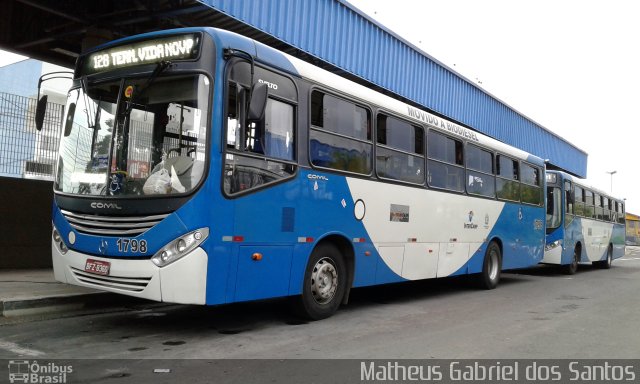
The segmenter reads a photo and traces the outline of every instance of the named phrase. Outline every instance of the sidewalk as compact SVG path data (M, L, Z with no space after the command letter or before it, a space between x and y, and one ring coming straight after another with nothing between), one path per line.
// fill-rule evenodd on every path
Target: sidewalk
M55 281L52 269L42 269L6 270L0 269L0 317L16 317L66 312L82 310L88 306L97 306L104 305L124 296L66 284ZM121 304L126 304L130 300L121 300Z

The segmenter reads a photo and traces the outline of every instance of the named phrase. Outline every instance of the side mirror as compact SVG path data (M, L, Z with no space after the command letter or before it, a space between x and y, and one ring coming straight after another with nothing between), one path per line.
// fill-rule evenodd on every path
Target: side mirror
M44 95L38 100L35 113L35 120L36 128L38 131L42 130L43 126L44 119L46 111L48 98L48 95Z
M268 88L266 84L260 83L255 83L252 87L250 105L249 103L248 120L251 121L257 121L262 120L265 112L268 94Z
M42 75L39 79L38 84L38 95L39 99L37 103L35 118L36 129L39 131L43 128L44 117L46 112L48 96L44 95L40 98L41 90L41 86L43 82L53 79L73 79L73 72L67 71L58 71L54 72L48 73Z

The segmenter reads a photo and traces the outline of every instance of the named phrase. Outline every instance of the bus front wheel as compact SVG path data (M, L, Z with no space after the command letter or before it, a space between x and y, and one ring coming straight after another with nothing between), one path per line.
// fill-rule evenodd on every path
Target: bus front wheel
M488 246L485 254L482 271L478 278L478 284L481 288L490 290L496 288L500 279L501 271L501 251L499 245L495 242L491 242Z
M318 320L330 317L336 312L343 299L346 290L347 278L346 268L342 257L339 251L333 244L325 243L318 246L311 254L308 261L303 282L303 286L302 295L297 298L296 307L296 312L301 316L313 320Z
M574 249L574 253L570 264L564 266L564 270L565 274L569 275L573 275L577 272L578 268L580 253L580 249L581 248L577 247Z

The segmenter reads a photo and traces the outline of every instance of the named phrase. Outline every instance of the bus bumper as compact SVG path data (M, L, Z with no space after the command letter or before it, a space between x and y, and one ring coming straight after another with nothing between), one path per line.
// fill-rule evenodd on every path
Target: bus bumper
M206 252L201 248L197 248L182 258L161 268L156 266L150 259L139 260L108 258L87 255L69 250L63 255L52 240L52 258L55 279L61 282L111 292L157 301L187 304L206 304L206 279L208 258ZM110 267L107 275L102 275L85 272L85 266L88 259L109 263Z

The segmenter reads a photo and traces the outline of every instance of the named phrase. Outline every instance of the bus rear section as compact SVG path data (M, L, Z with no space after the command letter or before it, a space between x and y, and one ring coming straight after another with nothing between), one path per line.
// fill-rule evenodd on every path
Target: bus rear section
M547 228L545 252L542 262L546 264L561 265L566 274L576 274L579 263L591 263L595 266L605 269L610 268L613 260L624 256L625 250L624 238L625 234L625 225L624 204L623 200L615 198L604 192L586 185L582 180L560 171L547 171L546 176L547 183L546 200L547 217L546 224Z

